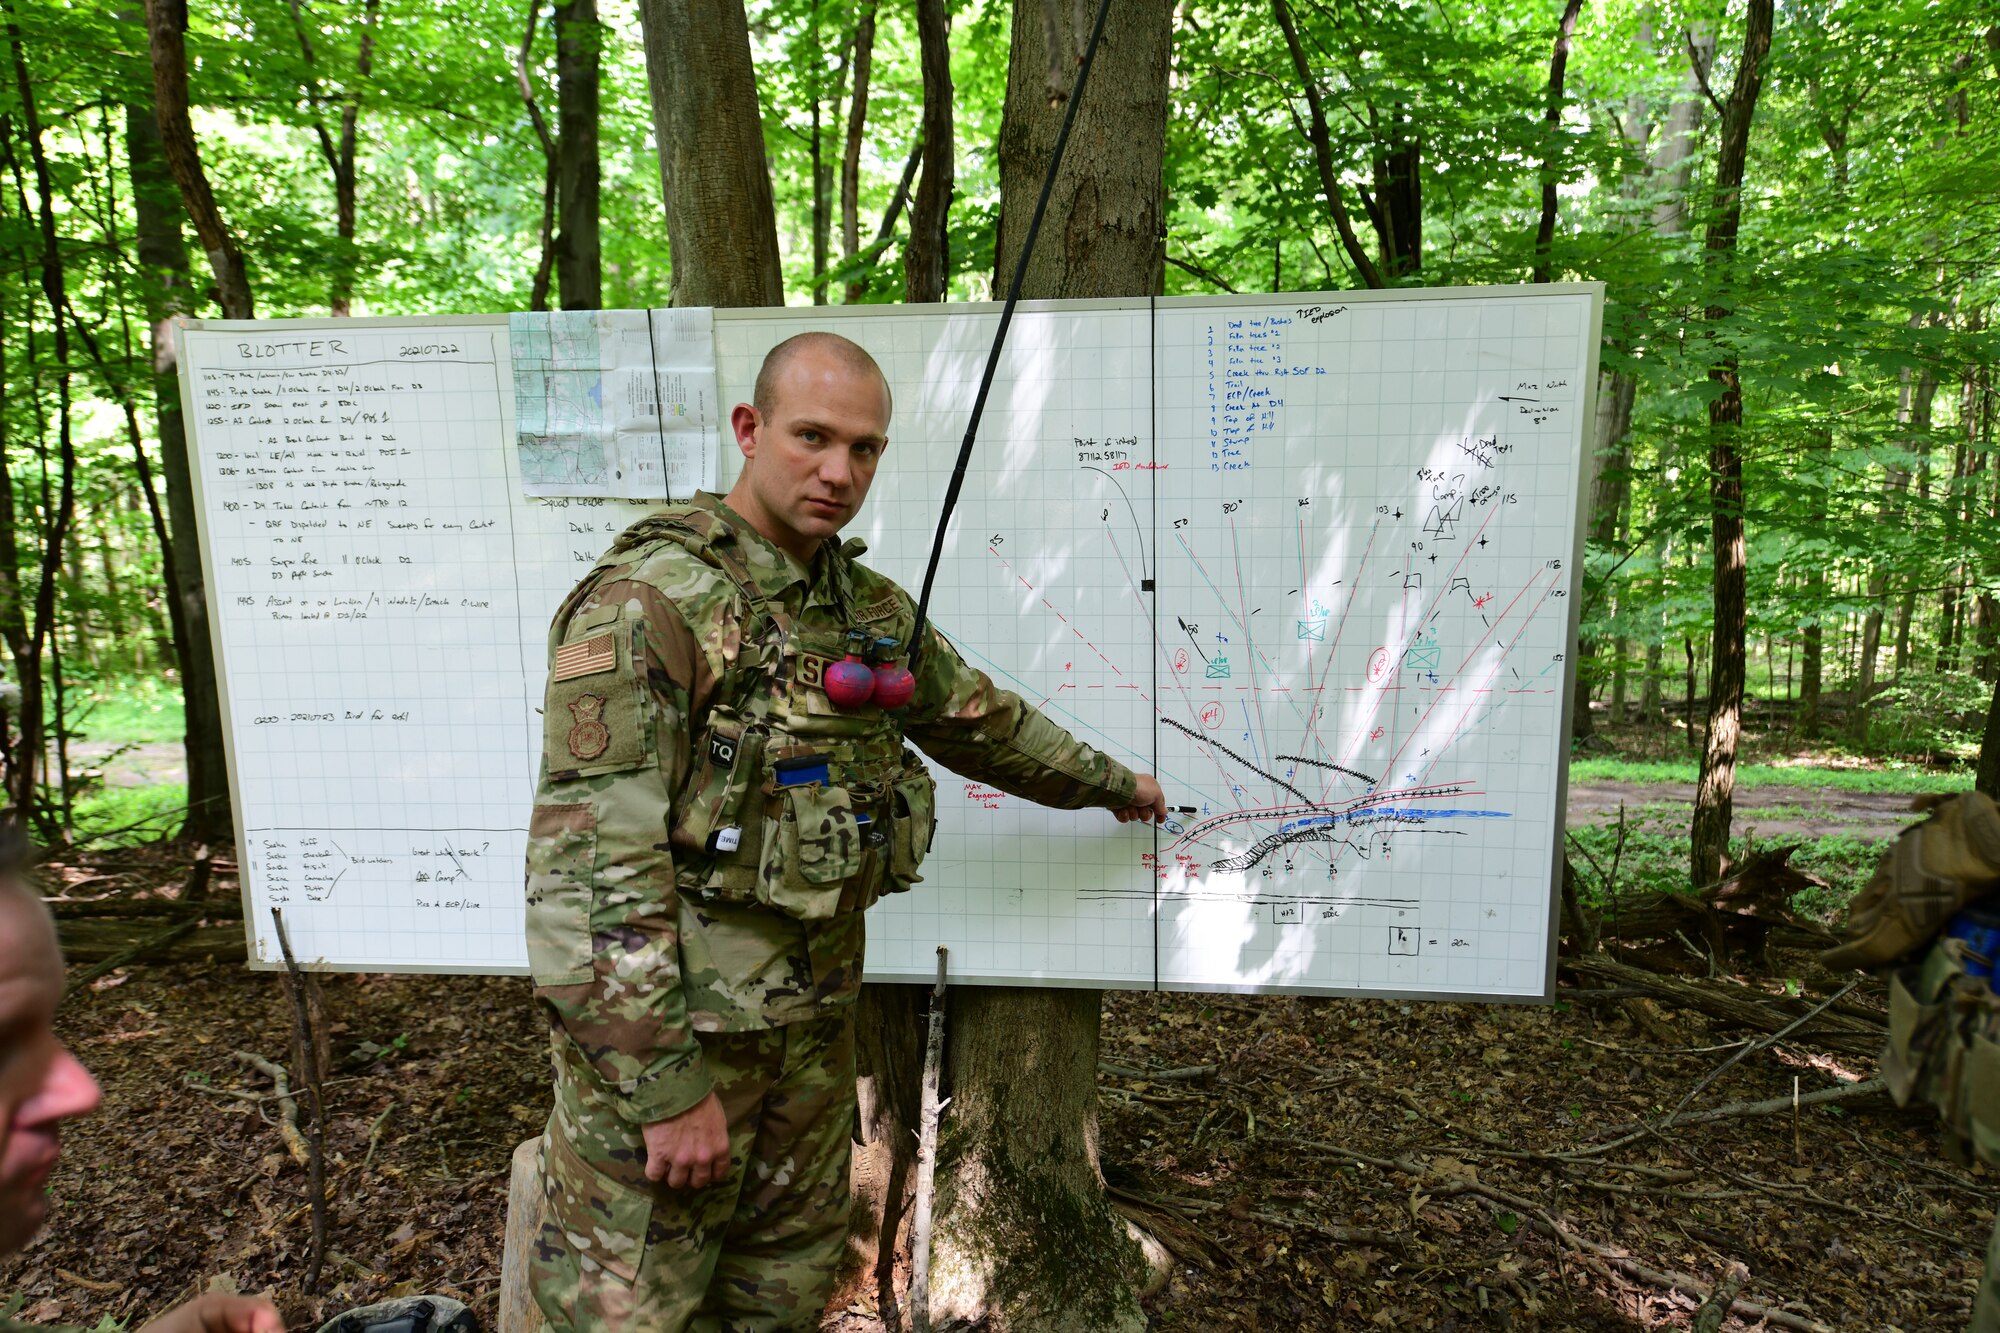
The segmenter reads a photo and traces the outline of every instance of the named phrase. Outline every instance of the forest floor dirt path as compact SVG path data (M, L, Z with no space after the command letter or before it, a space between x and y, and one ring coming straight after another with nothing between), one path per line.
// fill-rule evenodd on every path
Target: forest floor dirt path
M1826 788L1759 786L1739 789L1734 802L1734 829L1762 840L1846 835L1870 840L1890 838L1915 819L1909 794L1853 792ZM1632 831L1686 832L1696 793L1692 783L1573 782L1569 790L1567 823L1570 828L1616 824L1621 803Z

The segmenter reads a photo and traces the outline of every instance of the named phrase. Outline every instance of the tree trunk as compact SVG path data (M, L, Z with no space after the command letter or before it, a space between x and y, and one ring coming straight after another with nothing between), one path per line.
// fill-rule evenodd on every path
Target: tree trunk
M356 66L356 84L345 97L341 118L341 129L334 168L337 238L330 312L337 317L349 317L358 266L355 238L357 230L357 146L361 88L372 76L373 50L381 0L364 0Z
M56 741L65 749L61 672L56 616L57 586L75 507L76 458L71 417L71 363L65 270L55 218L55 190L26 53L11 4L4 7L24 139L30 155L38 197L39 269L41 289L51 314L55 359L59 469L57 497L52 504L47 495L47 473L43 474L45 520L39 573L26 641L14 657L22 695L17 714L17 747L9 795L19 818L40 810L37 777L45 745L42 654L49 649L56 688ZM67 771L63 762L57 775L64 792L64 822L67 826Z
M2000 801L2000 679L1996 679L1995 688L1986 719L1975 779L1976 789Z
M549 297L556 260L556 217L560 178L560 152L539 105L530 61L540 22L541 0L530 0L522 43L516 51L515 67L518 87L544 160L544 173L539 221L537 266L531 284L529 309L539 313L549 309Z
M157 116L165 159L179 190L184 207L203 248L214 279L214 297L225 319L255 319L255 309L243 256L216 203L204 171L190 117L185 41L186 13L184 0L145 0Z
M1534 260L1531 281L1542 284L1551 280L1551 250L1557 216L1559 167L1556 161L1567 60L1582 0L1567 0L1559 22L1551 60L1544 117L1545 145L1541 168L1541 211L1534 243Z
M932 1266L933 1307L940 1325L972 1324L995 1333L1112 1333L1146 1326L1137 1300L1145 1272L1141 1250L1105 1195L1097 1159L1096 1094L1101 995L1091 990L960 987L951 990L950 1113L940 1145ZM1035 298L1132 296L1154 294L1162 278L1163 171L1172 7L1166 0L1140 0L1112 10L1051 197L1040 241L1026 265L1023 295ZM994 287L1003 291L1019 260L1063 110L1047 99L1049 59L1038 5L1017 0L999 153L1002 195ZM1086 35L1056 29L1080 54Z
M949 59L949 17L944 0L916 0L923 92L921 177L910 207L910 238L905 250L905 300L913 304L944 301L949 271L948 216L955 186L955 158L952 87ZM996 285L995 298L1004 292Z
M1346 206L1337 166L1333 158L1330 132L1325 113L1322 92L1302 44L1286 0L1272 0L1274 11L1307 104L1309 121L1298 128L1313 150L1322 193L1346 254L1367 288L1378 289L1386 285L1382 272L1360 242Z
M840 184L841 254L843 267L852 268L860 257L859 198L861 157L868 110L876 20L874 0L865 0L855 28L853 62L853 90L848 112ZM850 277L844 299L850 303L859 299L866 287L858 278Z
M554 8L557 61L556 196L560 228L554 242L556 286L561 309L569 310L602 308L599 117L602 32L595 0L568 0Z
M1610 371L1601 377L1593 454L1596 470L1591 489L1590 541L1602 549L1615 543L1619 519L1629 493L1628 458L1625 446L1635 402L1636 376ZM1579 740L1592 736L1594 729L1590 705L1597 674L1594 664L1598 645L1590 638L1579 638L1571 736ZM1602 593L1601 579L1587 592Z
M1730 832L1745 669L1746 564L1741 455L1738 443L1744 408L1735 350L1723 352L1708 374L1722 391L1709 406L1714 592L1714 628L1711 661L1709 718L1691 831L1691 877L1696 888L1719 881ZM1730 318L1735 286L1732 273L1741 214L1741 195L1750 130L1762 84L1763 61L1771 42L1774 0L1749 0L1743 49L1730 95L1724 106L1715 179L1715 211L1706 229L1705 250L1715 295L1704 316L1713 327Z
M853 1196L850 1217L848 1279L831 1303L834 1309L857 1296L872 1296L886 1330L901 1330L899 1271L914 1194L914 1175L929 986L913 984L867 983L861 989L855 1016L857 1063L857 1123L852 1171Z
M1809 564L1805 586L1806 602L1815 619L1803 628L1799 721L1800 731L1809 738L1820 734L1824 651L1824 630L1818 616L1826 601L1827 579L1825 559L1812 559ZM1832 443L1831 425L1811 431L1806 456L1810 475L1805 479L1813 497L1807 525L1816 533L1824 531L1827 520L1828 472Z
M189 806L182 836L198 841L214 841L232 827L221 712L203 571L199 557L195 504L171 320L189 311L195 300L181 225L180 199L161 150L159 122L150 106L126 107L126 144L136 226L135 251L150 340L157 435L166 494L170 616L183 686Z
M743 0L640 0L648 83L661 165L671 260L671 300L674 305L737 307L781 305L783 298L773 200Z

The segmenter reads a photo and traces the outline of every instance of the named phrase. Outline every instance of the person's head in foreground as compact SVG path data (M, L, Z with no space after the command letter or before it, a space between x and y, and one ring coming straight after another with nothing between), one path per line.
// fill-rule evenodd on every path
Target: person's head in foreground
M32 848L10 821L0 820L0 1256L22 1248L44 1222L48 1206L44 1188L57 1160L62 1122L90 1113L101 1099L96 1081L54 1035L53 1019L63 986L64 969L53 925L46 908L25 881Z
M64 984L64 967L51 915L26 878L34 851L8 810L0 810L0 1258L21 1249L45 1223L48 1207L45 1186L58 1160L62 1124L91 1113L100 1103L100 1087L81 1063L57 1038L52 1024ZM153 1322L141 1333L284 1333L276 1307L262 1299L211 1294L186 1303Z
M767 356L755 382L753 403L736 405L731 422L745 465L727 500L755 529L802 563L808 562L821 541L838 533L861 509L887 441L893 400L883 372L868 352L846 338L828 332L808 332L780 342Z

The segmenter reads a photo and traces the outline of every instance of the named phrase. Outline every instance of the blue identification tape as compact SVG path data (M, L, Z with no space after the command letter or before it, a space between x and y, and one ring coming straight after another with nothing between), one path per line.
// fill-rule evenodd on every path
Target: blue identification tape
M822 755L805 755L777 761L773 766L776 783L779 787L785 787L815 783L827 783L829 776L828 760Z

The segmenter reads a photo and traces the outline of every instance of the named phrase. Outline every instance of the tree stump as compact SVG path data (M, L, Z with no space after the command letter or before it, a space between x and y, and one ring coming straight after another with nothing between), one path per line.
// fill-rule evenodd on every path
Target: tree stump
M512 1156L496 1324L498 1333L537 1333L546 1325L533 1295L529 1280L529 1256L541 1225L544 1199L540 1161L540 1140L538 1136L519 1143Z

